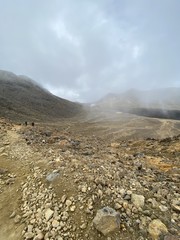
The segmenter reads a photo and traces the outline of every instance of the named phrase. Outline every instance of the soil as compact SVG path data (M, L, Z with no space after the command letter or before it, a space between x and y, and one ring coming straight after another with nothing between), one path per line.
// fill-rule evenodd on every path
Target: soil
M156 119L132 116L125 114L123 116L114 118L110 117L105 118L89 116L85 119L74 119L51 123L35 123L34 127L30 125L26 126L22 124L11 122L7 119L0 119L0 240L38 239L36 235L41 230L45 239L126 239L151 239L147 229L150 221L155 218L161 219L167 227L169 233L177 236L179 231L179 220L176 210L172 206L172 200L178 200L180 152L180 135L179 121ZM35 185L34 192L38 191L36 196L40 196L45 191L50 195L52 191L52 209L61 204L63 211L69 212L69 217L65 222L67 229L57 229L50 227L48 231L44 221L40 226L38 222L32 222L35 217L35 211L32 215L24 216L26 209L33 208L34 200L37 205L41 203L43 212L48 201L41 199L37 201L27 197L24 185L31 191ZM120 229L105 237L93 227L92 221L96 214L97 210L107 205L114 208L117 198L127 202L128 207L119 208L120 214L126 214L126 219L121 222ZM145 209L136 213L132 211L132 203L125 199L125 195L120 196L122 189L143 195L145 199ZM76 210L72 212L63 205L62 196L64 195L72 201ZM159 206L163 204L169 209L165 212L152 207L149 202L154 196ZM54 171L59 173L59 177L55 178L52 182L47 182L46 176ZM31 223L33 227L33 238L27 238L27 228ZM158 188L167 191L168 198L158 192ZM143 219L148 220L144 225L144 229L137 223ZM88 203L92 201L92 209L87 211ZM144 212L148 210L150 212L147 218Z

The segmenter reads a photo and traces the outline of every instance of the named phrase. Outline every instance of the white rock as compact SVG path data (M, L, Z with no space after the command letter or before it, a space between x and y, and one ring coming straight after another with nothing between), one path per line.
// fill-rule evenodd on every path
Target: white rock
M63 240L63 238L62 237L58 237L57 240Z
M132 194L131 197L131 201L134 205L134 206L138 208L141 207L141 209L144 205L145 197L142 195Z
M21 216L17 215L14 219L14 221L16 224L20 222L21 220Z
M54 212L55 211L53 211L49 208L48 208L45 213L45 217L48 222L52 217Z
M63 212L62 215L62 220L65 221L67 220L69 216L68 212Z
M57 228L59 226L59 222L57 220L53 220L52 222L52 226L55 228Z
M81 229L85 229L87 225L85 224L87 223L83 223L80 227Z
M162 212L164 212L168 211L168 207L164 206L165 205L160 205L159 207Z
M38 233L34 239L35 240L40 240L44 239L44 236L42 232Z
M25 233L25 239L29 240L32 239L33 239L34 235L32 232L29 232Z
M66 203L65 203L67 207L70 207L72 204L71 200L66 200Z
M73 212L75 211L76 207L75 205L74 205L70 207L70 211Z
M15 211L14 213L13 211L12 214L11 213L10 218L14 218L16 215Z
M32 232L33 228L33 225L28 225L28 230L26 231L31 232Z
M84 185L81 189L82 192L85 193L87 192L87 187L85 186Z
M61 199L61 202L64 203L66 201L67 197L66 195L63 195Z

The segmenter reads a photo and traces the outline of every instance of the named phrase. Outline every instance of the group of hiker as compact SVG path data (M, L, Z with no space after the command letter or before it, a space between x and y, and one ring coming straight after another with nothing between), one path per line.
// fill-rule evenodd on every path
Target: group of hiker
M26 122L25 120L25 126L29 125L28 124L27 120ZM33 121L31 124L34 128L35 125Z

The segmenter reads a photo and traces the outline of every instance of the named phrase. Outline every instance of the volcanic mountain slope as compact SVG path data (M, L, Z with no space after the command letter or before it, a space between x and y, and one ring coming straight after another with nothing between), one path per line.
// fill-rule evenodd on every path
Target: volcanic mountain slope
M18 76L10 72L0 70L0 113L1 117L7 117L14 120L49 120L55 119L62 118L72 117L81 112L82 108L80 104L71 102L61 98L55 96L46 90L41 87L36 83L32 80L27 77L23 76Z
M134 89L125 92L120 94L109 94L96 103L96 107L103 110L108 111L113 111L111 110L119 111L136 114L142 116L154 117L159 118L167 118L179 120L180 118L180 88L166 88L164 89L159 89L146 91L142 91Z

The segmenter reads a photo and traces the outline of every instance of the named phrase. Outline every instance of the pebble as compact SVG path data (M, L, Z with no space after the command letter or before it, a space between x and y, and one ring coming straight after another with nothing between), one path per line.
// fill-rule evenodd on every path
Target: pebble
M69 200L65 200L67 201L65 203L67 207L70 207L72 204L73 203Z
M168 211L168 207L164 206L165 205L160 205L159 207L162 212L164 212Z
M14 218L16 216L16 212L12 212L12 213L9 218Z
M34 234L32 232L29 232L25 233L24 237L25 235L25 239L30 240L32 240L34 238Z
M53 220L52 222L52 226L55 228L57 228L59 226L59 222L57 220Z
M82 192L85 193L87 192L87 187L85 186L84 185L81 189Z
M66 195L63 195L61 199L61 202L64 203L66 201L67 197Z
M131 196L131 200L135 207L139 208L140 206L140 208L144 207L145 199L146 198L142 195L132 194Z
M42 232L41 232L37 234L33 240L43 240L44 238L44 236Z
M75 211L76 207L75 205L74 205L70 207L70 211L73 212Z
M87 227L86 223L84 223L79 227L82 229L86 229L86 225Z
M19 215L15 216L14 221L16 224L20 222L21 221L21 217L22 216Z

